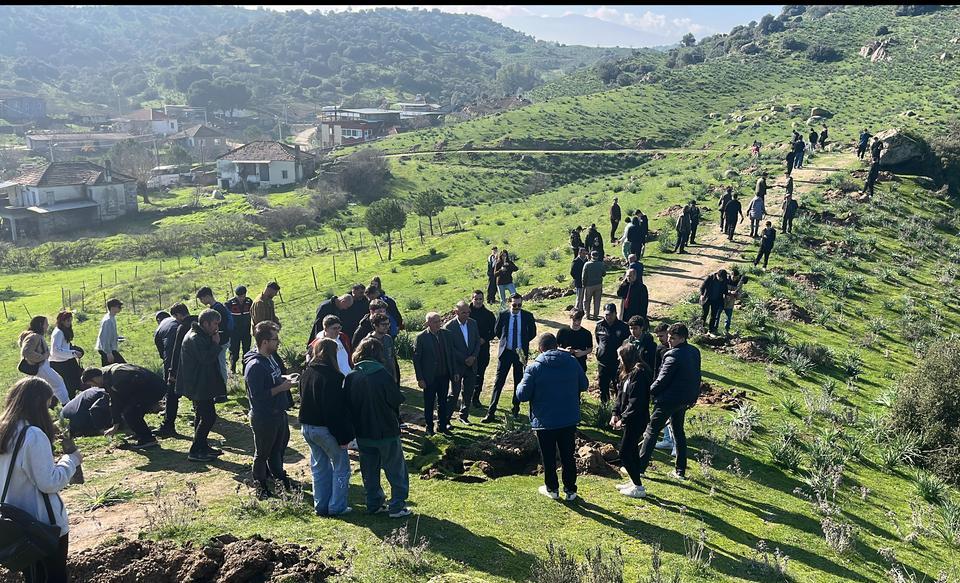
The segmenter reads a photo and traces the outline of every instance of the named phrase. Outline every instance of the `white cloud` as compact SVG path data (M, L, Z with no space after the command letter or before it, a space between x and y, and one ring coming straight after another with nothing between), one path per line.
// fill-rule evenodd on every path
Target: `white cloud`
M431 10L436 8L445 12L461 14L467 13L480 15L499 21L512 16L532 15L534 13L524 5L276 5L272 6L262 5L266 8L283 11L301 9L310 12L318 10L324 12L339 12L349 10L355 11L380 8L392 8L411 9L416 7L422 10Z
M689 18L674 18L669 20L664 14L658 14L648 10L639 15L631 12L622 11L606 6L601 6L596 9L585 12L585 16L630 27L640 31L666 36L675 36L682 33L691 32L698 34L709 29L707 27L696 23Z

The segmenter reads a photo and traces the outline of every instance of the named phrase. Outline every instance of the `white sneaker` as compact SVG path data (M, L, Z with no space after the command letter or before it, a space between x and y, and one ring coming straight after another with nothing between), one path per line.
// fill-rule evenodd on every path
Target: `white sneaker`
M680 474L675 470L673 470L669 475L669 477L678 480L682 481L686 481L687 480L686 476Z
M624 476L629 476L629 474L626 468L622 466L619 468L619 472Z
M542 495L555 500L559 499L559 495L558 492L549 490L546 485L541 485L537 491Z
M412 514L412 511L406 507L396 512L389 513L389 518L400 518L408 516Z
M616 487L618 490L622 490L626 488L630 488L634 487L634 483L632 481L628 481L626 482L621 484L617 484Z
M620 490L620 494L633 498L644 498L646 494L644 486L633 486L631 487Z
M579 495L575 492L571 492L565 491L565 501L567 502L571 502L577 500L578 496Z
M666 440L663 440L656 443L655 448L663 450L670 449L674 448L674 442Z

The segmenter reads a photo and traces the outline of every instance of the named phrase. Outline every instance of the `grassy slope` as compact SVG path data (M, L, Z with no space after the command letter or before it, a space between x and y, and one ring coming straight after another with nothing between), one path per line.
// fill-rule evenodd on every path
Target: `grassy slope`
M952 551L933 535L923 535L915 545L903 541L887 512L907 531L915 497L911 471L904 467L891 474L879 469L877 446L867 444L864 461L850 462L840 497L845 520L858 526L859 541L851 554L840 557L826 546L812 505L792 493L803 484L808 462L795 474L772 465L765 446L785 423L797 424L808 442L828 425L819 415L810 424L785 412L781 400L792 395L801 402L800 415L808 413L803 392L816 396L828 378L838 379L838 403L858 409L860 423L847 431L861 433L883 407L873 402L894 385L890 379L916 360L913 347L902 332L941 313L946 330L957 330L960 322L942 307L955 304L956 290L940 257L955 259L955 223L946 223L933 247L944 252L919 254L899 231L911 216L931 220L956 216L955 204L940 201L908 180L895 186L885 182L873 204L854 207L859 214L877 218L854 236L841 228L801 221L795 237L780 237L773 265L808 271L836 270L855 286L847 299L823 290L810 299L776 271L754 275L747 291L762 300L770 295L790 297L814 311L843 311L825 326L778 322L765 327L785 329L791 343L814 342L829 347L838 357L857 351L864 361L864 374L849 387L839 366L822 367L801 378L779 366L745 363L704 348L706 379L721 385L743 389L761 412L761 432L747 445L722 440L729 414L701 407L691 422L691 483L664 482L666 456L657 454L649 502L633 503L613 493L611 479L587 478L580 483L587 502L579 506L546 505L533 493L540 479L516 476L481 485L412 479L412 499L420 516L420 533L430 538L429 568L413 574L402 568L386 569L376 540L396 524L358 515L344 522L288 517L239 518L232 485L223 487L222 478L244 470L250 446L238 405L230 406L224 430L246 451L228 457L222 471L192 475L200 481L222 480L202 521L178 535L189 538L228 529L242 535L254 531L303 541L304 525L317 542L344 539L360 549L356 573L363 581L422 579L432 572L461 571L503 580L522 580L548 537L564 544L578 555L594 544L624 545L628 581L648 568L651 542L662 542L668 567L682 566L687 578L768 581L771 576L749 569L745 561L760 538L791 556L789 571L797 581L882 581L887 564L877 550L888 546L909 567L933 577L940 568L951 566ZM523 205L496 202L476 212L475 224L465 209L457 211L467 231L429 240L399 255L388 265L380 264L373 249L361 251L359 281L379 272L402 307L412 298L424 299L423 309L445 309L480 283L487 244L500 243L516 251L534 286L548 284L567 271L566 254L551 260L549 250L566 248L564 230L576 223L601 222L611 193L617 188L624 208L642 207L652 214L702 190L696 180L714 184L723 168L748 166L741 154L673 155L618 175L574 182L532 197ZM242 277L253 289L272 276L282 281L285 300L278 312L297 345L319 298L306 271L318 265L322 288L332 288L329 255L308 255L298 247L294 259L254 261L259 250L225 253L171 274L155 275L157 260L145 261L134 284L132 261L116 265L123 283L104 291L126 297L131 288L148 298L161 285L166 305L203 283L215 283L220 294ZM706 125L708 111L757 110L776 94L779 104L792 103L787 87L805 95L794 102L833 108L848 127L834 129L833 140L850 142L862 121L886 125L905 107L939 81L908 76L883 98L883 111L845 103L839 96L854 95L865 80L855 59L835 67L851 69L834 84L808 84L806 78L827 66L766 64L764 75L781 74L769 86L747 93L732 92L718 101L705 94L667 102L685 129ZM514 132L538 136L571 129L567 125L540 132L547 112L567 112L578 102L588 111L624 111L635 130L653 136L658 126L652 116L627 106L640 90L631 88L510 112ZM108 266L50 273L0 276L0 288L10 285L33 311L53 312L59 304L58 287L93 289L101 271L113 282ZM178 454L160 452L145 459L125 451L101 456L102 441L89 443L93 486L111 483L131 466L168 479L185 470ZM120 331L130 338L127 354L140 362L154 362L151 314L122 313ZM721 147L759 137L780 140L789 130L791 119L776 115L772 121L740 136L721 135L719 121L698 139ZM701 527L706 529L708 545L717 552L712 571L696 576L684 555L683 536ZM862 258L844 260L832 254L816 254L796 243L804 234L830 240L849 239L868 250ZM498 140L496 118L451 127L449 142ZM0 326L8 347L0 358L1 370L14 371L14 338L27 318L21 307L8 302L18 319ZM714 63L700 71L705 84L733 79L734 63ZM870 30L890 19L891 8L868 8L856 30ZM898 26L924 26L924 37L942 33L944 19L897 19ZM97 315L90 308L91 319L78 327L78 342L92 347ZM433 160L425 165L428 180L463 169ZM745 326L755 320L743 309L735 315L734 332L763 333ZM857 346L878 318L886 324L872 346ZM607 117L593 116L582 124L601 133L613 128ZM536 314L556 314L566 301L531 305ZM803 199L805 208L818 211L830 204L813 195ZM407 442L408 454L427 454L419 438ZM749 479L724 471L737 458ZM685 318L698 309L695 305L677 306L675 316ZM337 257L341 290L348 255ZM696 457L713 449L712 471ZM654 246L648 266L667 263ZM546 253L545 267L531 267L532 257ZM476 178L483 197L497 189ZM458 432L474 437L491 431L487 427ZM871 491L864 501L851 488L863 485ZM766 169L780 168L771 155L763 160ZM550 533L529 527L533 515ZM412 162L393 170L406 179ZM904 256L918 259L901 275ZM425 249L436 247L440 258L431 262ZM363 497L354 485L350 501L358 504ZM450 282L423 291L442 275ZM304 455L303 444L295 435L291 445ZM911 58L909 67L924 67L927 61ZM420 135L425 150L436 137ZM412 404L419 403L419 392L407 391ZM185 441L164 445L183 452ZM705 229L716 228L710 213ZM816 35L828 25L816 22Z

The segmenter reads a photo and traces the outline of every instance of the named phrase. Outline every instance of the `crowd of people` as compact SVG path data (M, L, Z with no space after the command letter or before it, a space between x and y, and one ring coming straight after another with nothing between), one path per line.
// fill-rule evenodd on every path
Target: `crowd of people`
M60 528L60 552L29 568L28 579L43 570L49 582L64 580L68 530L65 507L56 494L69 482L83 458L77 450L54 461L49 447L58 434L48 410L57 404L72 437L111 435L126 427L135 439L126 447L137 450L159 447L158 438L176 437L180 398L187 398L193 407L192 439L186 460L206 464L224 454L207 439L217 422L217 404L226 401L229 377L243 375L253 439L252 481L258 498L277 496L276 488L294 488L283 464L290 438L289 411L297 406L290 390L299 386L298 424L310 452L314 512L321 516L339 516L353 511L346 501L351 472L349 451L357 451L367 512L408 517L409 478L400 436L406 426L399 411L404 400L395 338L406 327L395 300L386 294L379 276L366 285L357 283L345 294L319 304L307 341L302 374L290 373L278 354L282 327L273 302L281 287L270 281L254 300L242 284L225 304L217 300L210 286L198 289L195 298L206 307L194 316L182 301L156 314L155 342L160 372L124 360L116 318L124 303L114 298L107 301L94 346L101 359L99 366L82 368L83 349L74 344L73 313L60 310L52 330L46 316L34 316L19 339L21 359L18 369L28 376L11 387L0 420L0 474L5 500ZM686 325L660 323L651 332L642 258L649 233L648 218L640 211L623 213L616 197L610 209L610 243L618 243L627 266L615 289L620 304L606 303L600 313L607 267L602 236L593 223L582 240L580 226L570 232L572 285L577 295L568 326L538 335L537 323L512 280L518 267L508 250L493 247L487 261L487 287L454 304L449 319L430 311L413 345L413 371L423 397L425 434L453 434L456 422L469 427L472 409L484 411L480 423L493 423L508 375L513 377L510 414L517 419L525 401L541 452L545 474L540 493L553 499L577 500L574 436L581 417L581 394L588 389L588 358L595 355L600 404L611 408L610 427L622 432L619 450L626 482L616 487L623 495L639 499L646 495L643 479L655 448L669 450L676 459L673 478L686 480L685 412L698 400L702 359ZM724 314L726 333L748 277L736 266L709 275L699 288L703 328L715 335ZM777 232L770 220L764 223L768 173L761 174L746 212L761 249L753 265L768 261ZM805 146L797 133L785 173L782 232L790 233L798 208L793 196L792 167L802 167ZM702 210L691 200L677 217L677 254L695 242ZM737 194L729 186L719 201L721 231L731 239L744 214ZM496 370L488 406L481 402L493 339L497 339ZM873 138L871 175L874 181L883 141ZM827 142L827 126L810 134L810 150ZM144 415L159 410L163 415L158 428L149 428ZM865 129L857 146L861 158L870 136ZM593 333L582 326L584 318L597 321ZM381 485L382 473L391 487L389 500ZM540 353L530 362L531 342ZM616 232L625 215L624 228L618 240ZM488 309L499 298L498 312Z

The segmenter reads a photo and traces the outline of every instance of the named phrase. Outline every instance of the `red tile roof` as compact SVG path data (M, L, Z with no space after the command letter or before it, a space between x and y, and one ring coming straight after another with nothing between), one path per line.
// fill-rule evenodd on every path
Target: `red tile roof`
M297 157L297 149L293 146L274 141L254 141L226 153L217 159L221 159L241 162L246 161L294 161ZM313 158L311 154L301 150L298 155L301 160Z
M16 177L14 181L25 186L53 187L58 186L83 185L98 185L106 183L105 176L106 168L90 162L56 162L39 168L28 171ZM115 171L111 171L113 181L122 183L135 182L135 178L126 175Z

